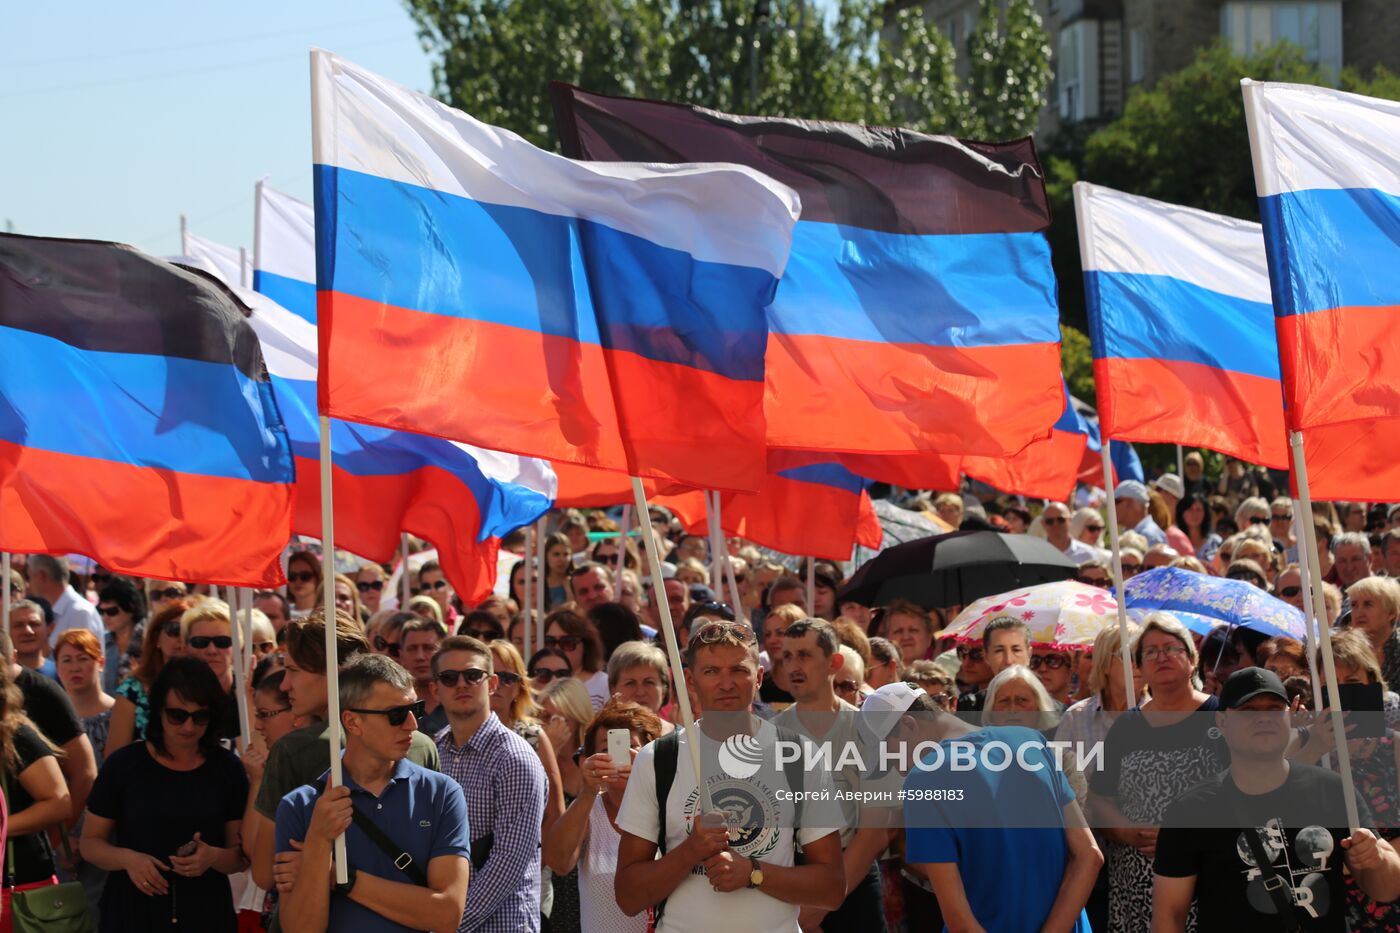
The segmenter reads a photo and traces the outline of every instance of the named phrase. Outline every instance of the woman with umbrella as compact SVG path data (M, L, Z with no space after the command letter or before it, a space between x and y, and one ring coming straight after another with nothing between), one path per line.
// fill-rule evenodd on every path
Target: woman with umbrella
M1154 612L1146 617L1132 654L1153 697L1139 709L1123 712L1107 733L1102 769L1092 775L1090 786L1095 820L1109 840L1107 855L1110 888L1109 929L1131 933L1149 930L1152 918L1153 863L1159 826L1167 807L1195 784L1219 773L1227 766L1218 740L1210 737L1214 716L1191 715L1218 711L1218 699L1195 688L1192 678L1198 657L1192 634L1168 612Z

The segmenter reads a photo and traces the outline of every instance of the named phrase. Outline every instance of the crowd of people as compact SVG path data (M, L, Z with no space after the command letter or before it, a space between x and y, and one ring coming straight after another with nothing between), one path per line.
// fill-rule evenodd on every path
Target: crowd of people
M81 884L97 929L558 931L879 930L1400 930L1400 858L1388 841L1400 835L1400 694L1400 507L1316 503L1313 516L1339 683L1379 686L1386 728L1348 744L1362 812L1359 827L1343 811L1335 742L1316 709L1308 645L1235 626L1202 637L1169 613L1152 613L1127 628L1133 682L1120 661L1123 632L1113 623L1080 648L1035 643L1017 615L990 618L977 640L956 642L942 634L962 606L866 605L841 599L850 566L824 560L798 566L737 538L718 556L660 507L627 535L604 511L554 513L539 568L518 560L501 594L467 604L430 559L399 590L385 565L324 560L312 545L288 549L285 589L256 592L240 620L212 587L75 570L62 556L14 555L8 637L0 637L0 743L9 824L0 932L9 928L12 900L61 881ZM1301 609L1305 601L1293 500L1273 494L1269 475L1232 464L1209 485L1193 452L1183 474L1121 483L1111 492L1125 577L1163 566L1246 581ZM925 769L795 768L766 759L752 776L696 775L690 743L710 762L738 736L761 748L797 735L905 748L1012 741L1038 766L948 774ZM937 527L1039 535L1077 564L1076 580L1099 588L1113 585L1101 508L964 493L901 496ZM698 731L687 734L662 628L671 622ZM336 667L343 748L339 779L330 777L329 673ZM899 787L904 802L848 807L840 790ZM640 536L651 533L665 558L659 580L648 571ZM252 648L250 669L236 677L235 620ZM1051 756L1055 742L1103 751L1096 761ZM1294 827L1300 799L1330 818ZM528 541L517 532L502 547L523 556ZM997 832L966 815L1002 814ZM338 839L345 841L344 878L333 869ZM252 735L241 735L239 683Z

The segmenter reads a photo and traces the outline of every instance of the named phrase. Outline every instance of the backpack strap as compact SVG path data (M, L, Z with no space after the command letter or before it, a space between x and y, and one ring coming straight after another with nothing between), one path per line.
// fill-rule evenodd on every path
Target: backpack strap
M424 869L416 863L412 855L394 842L371 818L354 805L352 800L352 821L381 851L392 859L394 864L410 881L419 886L428 886L428 880ZM325 792L325 782L319 780L312 785L319 797Z
M1244 829L1243 833L1257 867L1261 873L1263 885L1273 902L1277 913L1279 929L1291 933L1300 929L1299 920L1293 905L1293 895L1291 885L1277 873L1269 859L1261 838L1256 828L1251 826Z
M675 779L678 762L680 727L654 741L654 755L653 759L658 813L659 834L657 841L659 854L665 855L667 849L666 843L667 833L667 800ZM663 899L652 908L652 928L659 927L667 900Z

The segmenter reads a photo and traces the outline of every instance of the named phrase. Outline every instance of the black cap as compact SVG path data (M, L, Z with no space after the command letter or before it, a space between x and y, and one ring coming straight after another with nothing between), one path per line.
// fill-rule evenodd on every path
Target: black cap
M1255 697L1264 694L1273 695L1288 703L1288 695L1279 677L1271 671L1257 667L1249 667L1238 670L1227 679L1220 693L1220 704L1225 709L1237 709Z

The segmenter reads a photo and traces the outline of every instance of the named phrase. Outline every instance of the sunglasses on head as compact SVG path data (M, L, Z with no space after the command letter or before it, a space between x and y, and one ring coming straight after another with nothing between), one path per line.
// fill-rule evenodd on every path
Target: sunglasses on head
M163 711L164 717L171 725L180 726L191 720L198 726L205 726L211 721L212 715L210 710L206 708L201 708L193 711L182 709L166 707Z
M124 611L118 606L111 606L103 607L99 606L97 609L98 613L107 617L115 617Z
M376 635L373 642L375 650L386 654L391 657L397 657L400 655L401 647L399 643L388 643L382 636Z
M310 571L289 571L286 575L289 583L304 583L313 582L317 579L315 573Z
M379 580L373 581L357 581L356 586L357 590L361 593L372 591L378 592L383 590L384 585L384 581Z
M417 592L424 593L433 590L439 590L446 589L448 585L447 581L439 579L430 583L423 583L417 588Z
M578 636L568 635L563 636L546 636L545 641L545 647L567 651L571 651L576 649L581 645L581 640Z
M197 650L203 650L207 648L212 644L216 649L229 649L232 645L232 640L231 636L221 635L216 636L193 636L188 639L189 646Z
M711 644L718 643L731 636L738 636L742 641L751 642L755 641L755 636L752 628L744 623L732 621L709 621L690 637L702 644Z
M566 668L562 669L540 668L536 668L528 673L529 678L543 683L551 683L555 678L564 679L572 677L572 671Z
M381 715L385 717L391 727L401 727L412 714L416 720L421 720L425 714L425 704L422 700L413 703L384 709L350 708L350 712L372 715Z
M149 595L152 600L168 599L167 600L180 598L185 595L184 591L175 587L169 587L162 589L155 589L150 591Z
M449 688L455 688L458 684L459 680L465 682L469 686L477 686L487 679L490 675L486 670L477 668L470 668L461 670L444 669L436 673L434 680Z

